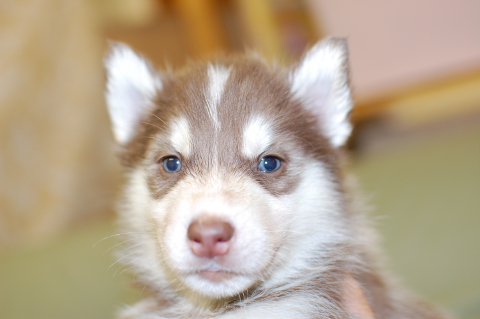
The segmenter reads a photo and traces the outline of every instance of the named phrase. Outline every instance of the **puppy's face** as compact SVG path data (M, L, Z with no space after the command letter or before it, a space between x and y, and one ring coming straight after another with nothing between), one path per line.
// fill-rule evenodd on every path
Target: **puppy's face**
M107 97L117 139L123 147L122 159L131 169L129 182L126 191L124 218L135 233L144 232L142 241L136 243L138 252L132 262L156 278L166 279L172 288L192 292L212 298L221 298L234 295L266 282L281 282L307 266L314 251L321 251L322 247L336 242L341 234L341 205L336 168L337 162L335 149L348 123L344 122L347 111L334 132L319 128L318 114L327 117L328 111L305 108L305 99L314 100L319 93L324 105L335 96L327 91L339 85L329 80L320 89L325 92L301 92L312 81L302 73L309 55L292 73L270 69L261 61L245 58L200 65L174 77L160 76L153 72L136 56L124 58L132 53L122 46L114 49L106 63L109 74L109 90ZM137 79L129 78L135 88L125 97L121 98L115 83L124 83L113 74L127 62L138 63L136 74L145 74ZM137 111L118 107L123 104L137 104ZM330 43L340 56L343 52Z

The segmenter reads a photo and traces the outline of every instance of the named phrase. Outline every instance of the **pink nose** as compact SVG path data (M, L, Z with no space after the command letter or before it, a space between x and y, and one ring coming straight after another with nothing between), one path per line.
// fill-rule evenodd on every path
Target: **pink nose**
M206 257L211 258L224 255L229 251L230 245L230 241L234 233L234 229L231 224L220 219L211 217L212 218L203 218L195 220L191 223L188 229L188 237L191 250L197 257Z

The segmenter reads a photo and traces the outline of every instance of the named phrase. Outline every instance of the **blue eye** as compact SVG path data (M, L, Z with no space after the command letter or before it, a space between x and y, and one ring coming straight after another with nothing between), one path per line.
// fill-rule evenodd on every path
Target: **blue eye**
M182 165L180 159L174 156L168 156L170 157L166 157L163 161L163 166L165 171L169 173L173 173L177 172L181 169Z
M272 156L268 156L263 158L262 158L259 163L258 167L261 172L265 172L268 173L273 172L279 169L281 165L281 160L276 157Z

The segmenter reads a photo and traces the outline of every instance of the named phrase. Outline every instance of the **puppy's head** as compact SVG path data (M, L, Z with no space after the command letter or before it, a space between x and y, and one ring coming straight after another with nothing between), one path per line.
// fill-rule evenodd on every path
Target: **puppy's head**
M351 130L348 117L352 104L347 81L347 57L345 41L330 38L319 43L308 52L299 64L289 70L271 68L258 58L241 57L197 65L176 74L159 74L142 58L125 45L114 44L106 60L108 79L107 102L116 139L122 148L121 158L129 170L122 214L123 221L133 234L130 261L151 283L213 298L229 297L261 284L279 284L298 275L329 246L342 240L342 207L337 168L337 149L343 145Z

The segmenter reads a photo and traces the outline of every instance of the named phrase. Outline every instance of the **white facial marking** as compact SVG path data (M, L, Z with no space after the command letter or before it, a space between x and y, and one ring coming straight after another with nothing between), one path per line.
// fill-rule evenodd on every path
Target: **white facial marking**
M221 98L227 81L231 72L231 68L227 68L222 66L209 65L208 69L209 87L209 93L207 103L207 109L209 114L212 119L217 130L220 128L221 123L219 122L217 108L219 102Z
M182 117L181 118L177 118L173 120L171 126L170 141L176 151L180 152L184 156L188 157L191 152L191 141L190 130L188 122L186 118Z
M270 125L265 118L259 116L255 116L248 122L244 129L243 136L243 154L248 158L255 158L264 151L270 144L272 140L273 133Z
M127 45L116 43L111 46L110 52L105 61L105 65L108 75L106 99L113 126L115 137L118 142L122 144L127 142L132 136L140 118L151 108L153 99L158 91L162 90L162 83L160 77L153 71L145 60L139 56L131 49Z

